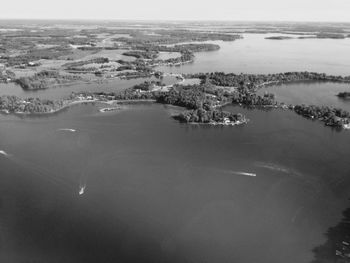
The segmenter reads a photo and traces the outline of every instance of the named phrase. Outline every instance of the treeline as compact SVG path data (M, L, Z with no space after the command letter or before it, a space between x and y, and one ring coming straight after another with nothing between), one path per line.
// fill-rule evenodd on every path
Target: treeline
M189 51L182 51L180 57L172 58L167 59L162 61L158 61L159 64L167 64L174 65L186 63L193 62L193 61L195 57L193 53Z
M215 51L220 49L220 46L216 44L206 43L189 43L191 44L187 44L175 45L174 48L176 50L180 50L177 52L180 52L184 50L189 50L193 52L202 52L211 51Z
M31 90L46 89L50 87L51 85L55 85L64 84L71 81L81 80L82 79L78 76L72 75L61 75L59 72L55 71L45 71L47 70L37 73L30 77L21 77L15 80L15 84L16 83L26 90Z
M344 110L337 108L328 107L322 106L318 106L310 105L312 106L301 105L297 105L294 107L294 111L298 114L308 118L315 119L317 119L324 122L326 126L339 127L343 127L345 123L346 124L349 124L350 113Z
M140 84L136 84L133 88L135 90L148 91L152 91L152 89L156 86L165 86L165 84L162 84L161 81L146 81Z
M128 89L118 92L101 92L91 93L92 96L102 100L155 100L156 98L156 94L152 92L144 92L137 90L134 88L128 88Z
M99 64L108 63L110 59L102 57L97 57L99 58L95 58L88 60L79 61L67 63L61 66L67 69L75 69L75 68L90 64Z
M278 104L275 100L275 95L271 93L266 93L262 96L258 95L255 93L245 91L243 92L234 92L232 95L232 103L236 103L245 105L246 106L277 106Z
M5 95L0 97L0 110L5 111L11 113L47 113L52 112L61 108L64 106L64 101L60 101L44 100L37 98L30 98L24 100L16 96L7 96Z
M350 92L341 92L336 95L341 98L347 98L345 99L350 98Z
M192 53L197 52L218 50L221 47L218 45L209 43L189 44L185 44L170 46L165 46L143 43L131 47L136 50L124 52L123 55L132 56L138 59L145 59L152 60L146 63L147 65L154 66L163 64L172 65L177 65L185 63L193 62L195 55ZM177 52L181 54L180 56L175 58L171 58L164 60L156 59L159 53L160 52ZM137 61L129 62L129 64L136 64L141 62L138 60ZM125 68L125 66L122 67Z
M156 59L158 55L158 52L154 51L142 51L134 50L132 51L128 51L123 53L122 55L127 56L136 57L134 58L141 59Z
M159 94L159 95L156 99L158 103L169 104L184 107L190 109L196 109L201 108L208 109L212 108L213 102L204 92L204 87L197 85L191 86L177 86L171 89L167 92Z
M66 46L59 46L55 47L42 49L31 49L24 54L22 55L4 57L2 60L7 66L13 66L28 65L30 61L31 62L36 61L41 59L54 60L60 58L58 57L69 55L73 53L72 49L70 47Z
M124 52L123 55L135 57L139 59L147 59L152 60L146 64L152 66L164 64L175 65L192 62L194 59L194 52L210 51L217 50L221 47L214 44L206 43L201 44L186 44L171 46L162 46L146 44L142 44L132 47L138 50ZM171 58L164 60L156 59L159 53L160 52L176 52L180 53L180 56L175 58ZM134 61L129 64L141 63L138 61Z
M135 46L141 44L164 45L169 44L173 44L185 42L191 42L196 41L201 42L205 41L214 40L233 41L242 37L238 35L219 33L199 32L191 30L179 29L173 30L154 30L154 34L148 34L144 32L138 31L132 32L132 38L125 37L121 37L113 39L115 41L122 42L130 46Z
M239 124L247 122L247 121L244 115L240 114L241 113L236 114L229 112L223 111L220 109L216 109L206 110L202 108L197 109L193 110L188 110L183 112L178 115L177 115L173 117L181 122L190 123L209 123L232 124Z
M291 72L272 74L239 74L219 72L207 73L188 74L187 77L192 78L200 78L203 83L209 82L215 85L220 86L226 86L237 87L241 86L256 87L263 84L276 83L282 83L296 81L312 80L317 81L347 82L350 82L350 76L342 77L344 76L338 76L328 75L324 73L306 72Z
M115 70L118 71L127 71L127 72L120 72L122 73L118 76L123 76L127 78L131 78L148 77L152 76L153 72L152 68L146 62L142 60L128 61L120 60L115 61L121 65ZM129 72L127 70L132 70L135 72Z
M339 39L345 39L345 35L340 33L325 33L324 32L316 34L317 39L318 38L322 38L320 39L324 38Z
M152 52L182 52L189 52L187 51L193 52L197 52L212 51L220 49L220 46L216 44L208 43L197 43L181 44L177 44L173 46L156 45L143 43L145 44L140 44L132 47L134 48L132 49L141 50Z
M0 82L5 82L5 83L9 81L9 80L13 80L15 77L15 73L9 70L4 70L6 69L2 70L0 68Z

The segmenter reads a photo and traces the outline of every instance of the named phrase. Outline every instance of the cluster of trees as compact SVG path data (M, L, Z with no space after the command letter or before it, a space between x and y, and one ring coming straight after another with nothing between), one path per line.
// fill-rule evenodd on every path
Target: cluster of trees
M69 55L73 53L72 49L69 47L64 45L62 46L57 46L49 48L41 49L37 49L33 48L28 50L27 49L25 54L23 54L15 56L8 56L5 61L6 65L9 66L27 65L30 63L28 62L36 61L42 59L50 59L52 60L60 58L58 57Z
M153 73L153 71L144 60L138 60L140 59L133 61L129 61L117 60L116 62L120 64L122 66L118 67L117 71L131 70L138 71L136 72L122 72L122 75L135 74L140 73L140 77L146 76L144 75L151 76Z
M169 104L184 107L190 109L194 109L203 108L208 109L212 108L213 100L204 93L204 88L199 85L193 85L191 86L178 86L174 87L167 92L158 94L160 95L156 98L158 103Z
M236 114L220 110L221 109L216 109L206 110L202 108L197 109L193 110L188 110L183 112L178 115L177 115L173 117L181 122L192 123L223 123L227 120L231 123L244 123L247 121L244 115L240 114L241 113Z
M59 109L64 106L64 101L40 100L42 99L36 98L31 98L24 100L16 96L7 96L5 95L0 97L0 110L16 113L45 113L52 112Z
M176 86L168 91L170 92L160 94L157 98L157 101L160 103L170 104L185 107L189 109L194 109L203 108L207 110L211 109L224 104L227 102L238 103L249 106L268 106L277 105L274 94L267 93L262 96L256 94L248 91L239 89L232 92L229 92L223 89L215 87L211 85L192 85L188 86Z
M132 35L132 38L124 37L115 38L114 41L122 42L130 46L134 46L146 44L153 45L157 45L174 44L184 42L191 42L196 41L201 42L210 40L214 40L233 41L242 37L239 35L205 32L189 30L181 29L173 29L171 30L154 30L154 34L148 34L144 32L140 31L134 31L128 34Z
M150 91L156 86L165 86L165 84L162 84L161 81L147 81L143 82L144 83L134 85L133 89L136 90L146 91Z
M9 78L11 80L15 78L15 73L9 70L1 70L1 67L0 70L0 82L7 82Z
M180 52L185 51L198 52L215 51L220 49L220 46L215 44L207 43L192 43L188 44L179 44L174 46L172 52Z
M220 46L216 44L208 43L197 43L181 44L177 44L173 46L168 46L151 44L143 43L132 47L133 49L138 50L142 50L152 52L190 52L195 52L214 51L220 49Z
M247 121L244 116L240 114L235 114L228 112L223 111L219 108L214 107L216 106L220 106L226 97L227 96L222 95L223 97L220 101L216 95L207 94L206 90L210 89L210 86L200 85L193 85L191 86L182 86L184 87L176 86L165 93L160 93L155 96L158 103L169 104L184 107L191 110L185 111L174 117L178 120L184 122L209 123L224 123L226 119L231 123L243 123ZM215 91L209 90L213 93Z
M312 106L301 105L297 105L294 107L294 111L298 114L308 118L317 119L318 119L322 121L328 126L338 127L342 127L344 124L348 124L349 123L350 113L344 110L338 108L334 108L322 106L318 106L310 105Z
M117 72L118 71L133 70L134 68L132 65L128 64L120 66L117 68Z
M23 89L28 90L46 89L50 87L51 85L55 85L64 84L71 81L81 80L82 79L78 76L72 75L61 75L59 72L55 71L45 71L47 70L37 73L30 77L21 77L15 80L15 84L16 83L22 87Z
M139 59L151 59L150 65L169 64L178 64L187 63L193 61L194 57L194 52L212 51L217 50L221 47L215 44L208 43L190 44L183 44L171 46L165 46L146 43L141 43L131 47L136 50L123 53L122 55L133 56ZM181 56L164 60L155 59L157 58L159 52L177 52L181 54Z
M150 71L146 71L147 70L143 71L135 71L129 72L129 71L118 74L119 77L125 79L129 79L146 78L150 78L152 76L152 72Z
M309 80L322 81L345 82L350 82L350 76L345 77L341 76L326 75L325 73L319 73L309 72L290 72L274 74L239 74L219 72L191 74L187 77L196 78L200 78L203 83L209 82L215 85L220 86L224 86L239 87L244 86L250 88L255 88L261 84L274 83L280 83L296 81Z
M125 90L117 93L113 93L113 97L114 96L116 100L153 100L156 98L156 94L152 92L143 92L138 91L133 88L129 88Z
M324 38L339 39L344 39L345 37L345 35L340 33L325 33L323 32L316 35L317 38Z
M244 91L245 92L237 92L233 93L232 100L233 103L239 103L248 106L270 106L277 105L277 103L275 100L275 95L271 93L266 93L262 96L258 95L255 93L248 92Z
M163 64L161 63L167 64L174 65L186 63L193 62L195 56L194 55L191 51L182 51L180 57L165 59L167 60L160 61L160 60L155 63Z
M67 69L72 70L78 69L80 70L82 66L90 64L99 64L108 63L109 61L109 59L104 57L97 57L99 58L94 58L89 60L77 61L64 64L63 67Z
M273 36L269 37L265 37L265 39L272 40L282 40L293 39L293 37L285 36Z
M149 50L148 51L144 51L135 50L131 51L128 51L123 53L123 55L127 56L131 56L136 58L139 59L156 59L158 55L158 52Z
M341 98L347 98L345 99L350 98L350 92L341 92L336 95Z

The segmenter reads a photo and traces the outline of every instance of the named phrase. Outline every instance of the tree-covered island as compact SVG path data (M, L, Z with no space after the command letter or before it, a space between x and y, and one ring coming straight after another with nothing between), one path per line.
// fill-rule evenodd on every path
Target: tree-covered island
M336 95L340 98L346 99L350 99L350 92L341 92Z

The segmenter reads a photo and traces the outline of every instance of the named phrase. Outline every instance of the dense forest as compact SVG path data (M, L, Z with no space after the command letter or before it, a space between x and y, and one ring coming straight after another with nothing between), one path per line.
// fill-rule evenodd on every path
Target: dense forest
M246 123L248 121L245 116L239 113L235 114L230 112L224 111L220 109L216 109L206 110L202 108L192 110L188 110L183 112L173 117L181 122L190 123L204 123L233 125Z
M277 83L283 83L297 81L321 81L344 82L350 82L350 76L345 77L339 76L328 75L324 73L306 72L289 72L273 74L239 74L219 72L215 72L211 73L205 73L189 74L185 77L192 78L197 78L201 79L202 83L210 82L211 83L218 86L224 86L237 87L244 86L250 88L255 88L262 84Z
M23 89L28 90L46 89L52 86L57 85L65 84L65 83L73 81L81 80L82 79L78 76L74 75L63 75L56 71L42 71L38 73L37 73L30 77L21 77L15 80L15 84L16 83L22 87Z
M323 106L315 106L313 105L309 106L301 105L297 105L293 108L296 113L308 118L321 120L322 121L328 126L337 127L343 127L345 123L346 124L349 124L350 113L344 110L338 108L334 108Z
M346 99L350 98L350 92L341 92L337 94L338 97Z
M38 98L31 98L24 100L18 97L14 96L7 96L5 95L0 97L0 110L11 113L45 113L52 112L64 106L64 101L42 100Z

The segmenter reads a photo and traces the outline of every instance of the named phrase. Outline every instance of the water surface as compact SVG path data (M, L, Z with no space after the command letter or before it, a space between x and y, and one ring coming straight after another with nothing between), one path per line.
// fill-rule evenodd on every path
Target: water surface
M169 67L165 66L157 68L162 71L178 73L191 73L221 71L225 72L242 73L264 74L294 71L305 71L324 72L328 74L341 75L350 75L350 39L300 39L278 40L269 40L264 37L273 36L277 34L243 34L244 38L232 42L212 41L207 42L220 45L220 50L216 51L196 53L195 63L187 64L180 67Z
M227 110L244 112L252 121L247 125L239 127L217 127L179 124L169 117L179 108L150 105L128 106L127 110L106 114L98 113L98 107L89 104L74 107L52 116L22 118L4 115L0 117L0 149L6 151L10 156L0 155L1 175L0 196L1 231L0 262L38 262L253 262L280 263L310 262L313 257L312 248L324 242L324 231L340 219L342 210L346 207L350 183L349 177L350 165L348 161L350 137L346 132L339 133L316 122L309 121L289 111L249 111L229 106ZM86 186L84 195L79 195L79 190L82 185ZM77 132L62 131L61 128L72 128ZM245 175L241 172L254 173L255 177Z
M343 92L345 91L350 92L350 84L348 83L317 82L311 81L306 82L297 82L285 84L270 86L263 88L259 90L258 94L262 95L266 92L275 94L277 101L295 105L299 104L325 106L341 108L350 112L350 100L346 99L340 98L336 96L339 92Z

